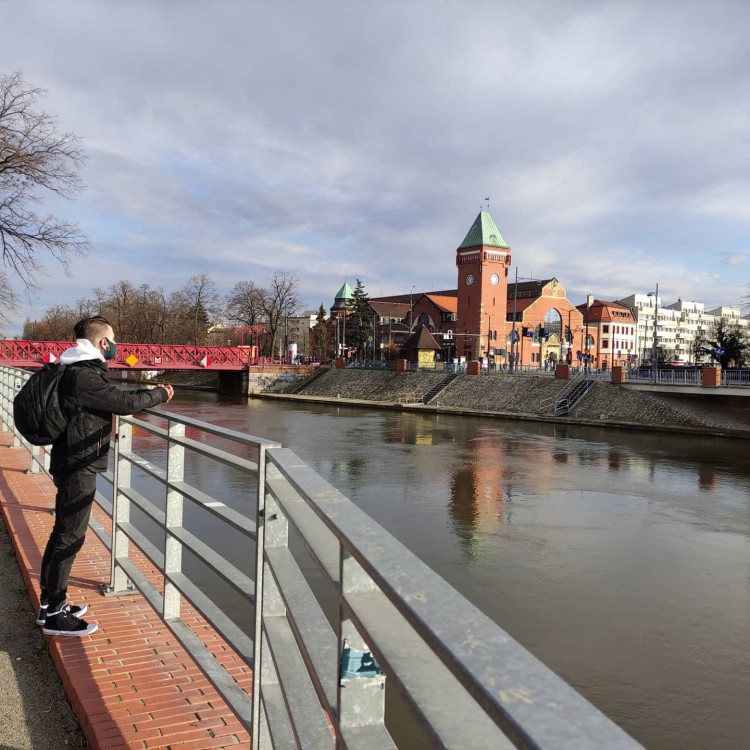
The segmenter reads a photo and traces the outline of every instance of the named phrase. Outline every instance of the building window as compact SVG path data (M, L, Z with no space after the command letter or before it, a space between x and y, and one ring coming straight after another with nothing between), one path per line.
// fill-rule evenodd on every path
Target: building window
M607 349L609 346L609 340L607 339L603 339L602 342L602 349Z
M602 333L604 334L608 334L609 332L609 325L606 324L602 326Z

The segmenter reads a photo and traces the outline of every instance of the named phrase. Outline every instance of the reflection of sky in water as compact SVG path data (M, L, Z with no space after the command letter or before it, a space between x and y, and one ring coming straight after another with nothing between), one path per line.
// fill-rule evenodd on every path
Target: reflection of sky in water
M750 720L744 706L750 691L750 637L747 626L750 609L750 472L745 441L457 417L256 402L216 405L210 395L180 396L173 409L284 443L572 684L650 747L668 748L739 747L750 734ZM195 481L232 504L242 505L250 500L244 478L230 476L198 458L187 465Z

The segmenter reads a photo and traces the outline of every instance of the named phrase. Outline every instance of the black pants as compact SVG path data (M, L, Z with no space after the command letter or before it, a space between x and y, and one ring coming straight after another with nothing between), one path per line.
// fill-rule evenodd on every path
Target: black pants
M87 468L67 475L58 475L53 477L57 490L55 505L55 522L43 556L40 581L41 589L41 604L49 604L49 611L54 612L65 602L69 577L75 556L82 547L84 542L96 489L96 473Z

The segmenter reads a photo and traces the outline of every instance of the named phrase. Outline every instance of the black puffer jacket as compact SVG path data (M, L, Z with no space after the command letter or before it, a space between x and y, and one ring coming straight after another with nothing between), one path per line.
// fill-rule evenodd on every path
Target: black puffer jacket
M84 360L67 366L59 387L59 395L63 411L71 417L65 433L52 445L50 459L50 474L55 475L67 474L83 468L96 472L106 471L113 414L129 415L166 401L169 396L164 388L129 391L117 388L109 381L106 363L100 360Z

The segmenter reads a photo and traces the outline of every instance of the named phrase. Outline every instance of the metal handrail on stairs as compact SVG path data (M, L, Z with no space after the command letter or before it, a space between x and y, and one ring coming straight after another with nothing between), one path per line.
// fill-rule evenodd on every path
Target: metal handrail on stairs
M584 377L571 382L557 398L551 398L543 399L540 403L540 414L551 410L555 416L569 413L585 396L593 387L596 382L593 378Z

